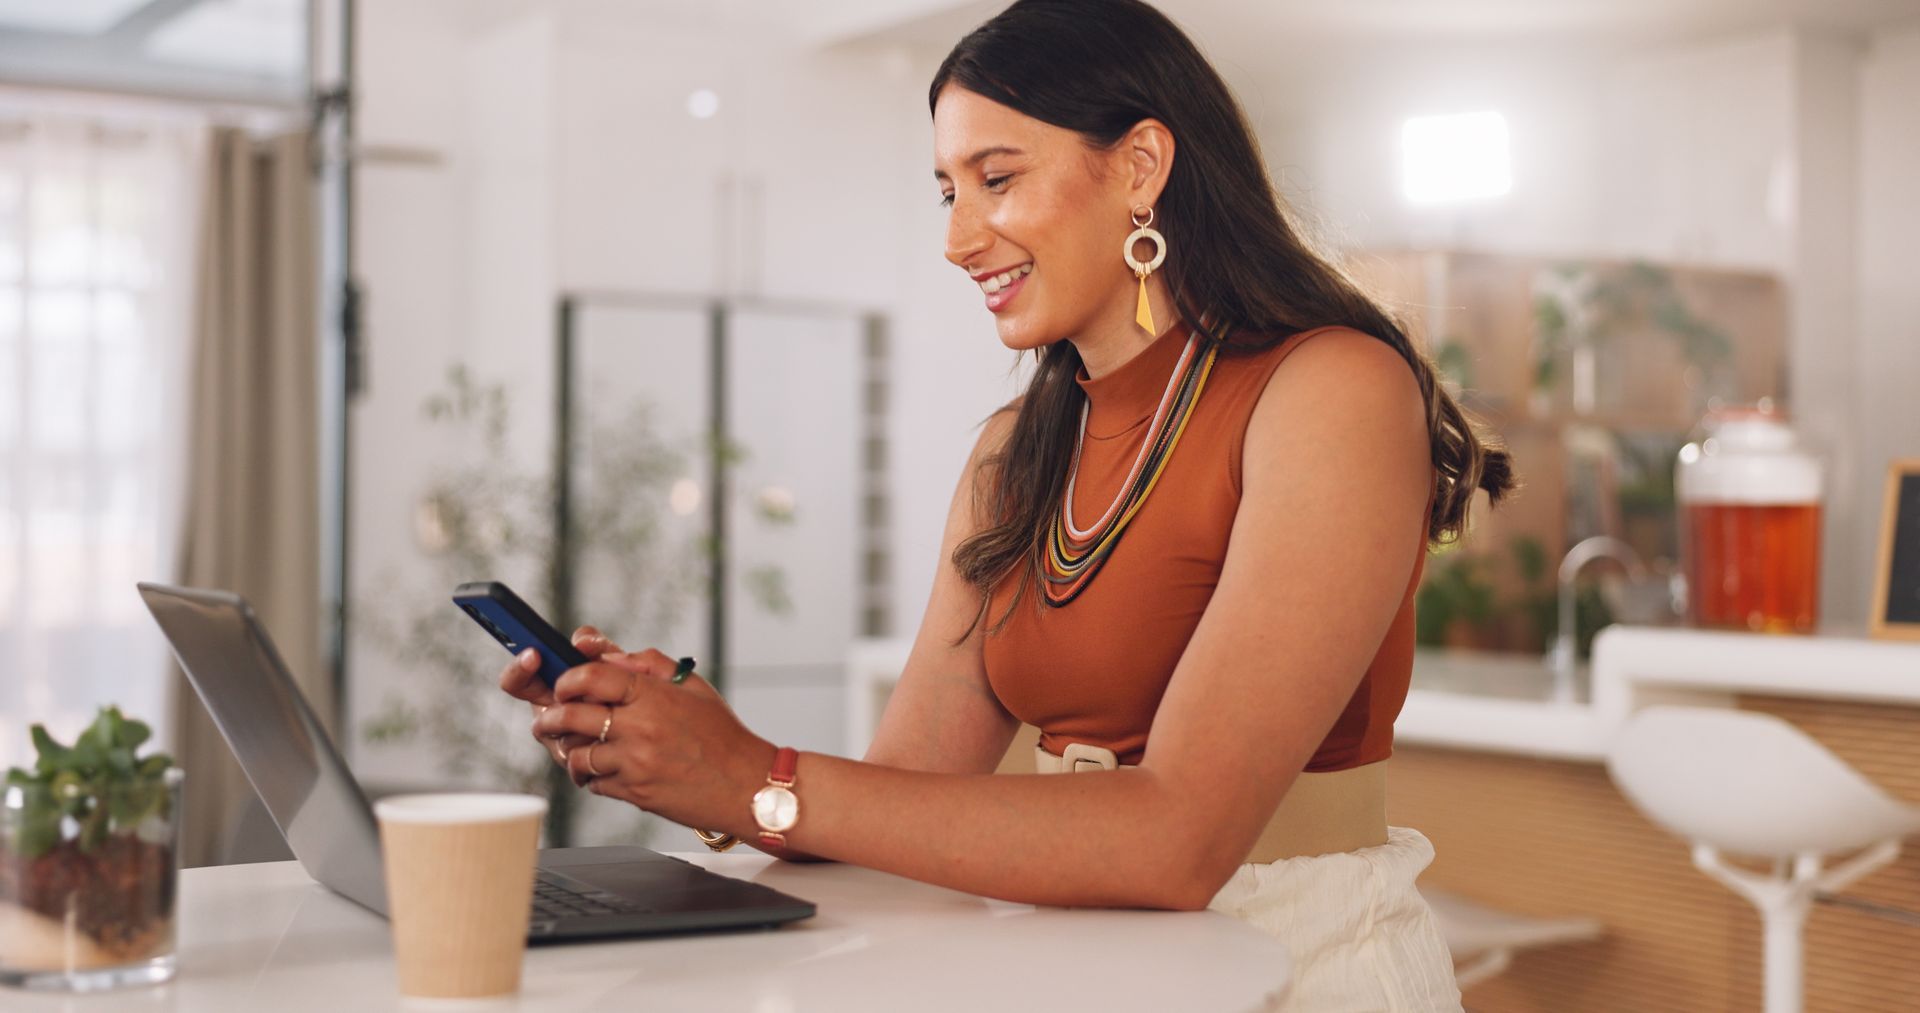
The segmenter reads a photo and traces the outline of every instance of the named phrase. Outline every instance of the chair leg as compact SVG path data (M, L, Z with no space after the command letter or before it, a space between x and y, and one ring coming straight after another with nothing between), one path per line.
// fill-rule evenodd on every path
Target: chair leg
M1804 928L1810 907L1810 898L1796 894L1779 896L1777 903L1760 907L1763 929L1764 1013L1800 1013L1804 998L1803 966L1804 962Z
M1800 1013L1804 999L1804 928L1817 890L1837 890L1892 862L1900 852L1900 840L1878 842L1829 870L1822 869L1822 856L1811 852L1775 861L1772 876L1760 875L1726 864L1714 847L1696 841L1691 852L1695 866L1756 906L1763 923L1764 1013Z
M1512 951L1509 947L1500 947L1488 951L1455 968L1456 985L1463 991L1478 983L1503 973L1511 965Z
M1897 838L1879 842L1865 849L1818 876L1818 889L1829 892L1837 892L1859 879L1891 863L1899 857L1903 842Z
M1763 938L1764 1013L1800 1013L1803 1001L1803 931L1819 870L1819 855L1798 855L1789 871L1785 862L1775 863L1775 876L1761 875L1728 865L1711 845L1695 842L1691 854L1696 867L1754 905L1762 921Z

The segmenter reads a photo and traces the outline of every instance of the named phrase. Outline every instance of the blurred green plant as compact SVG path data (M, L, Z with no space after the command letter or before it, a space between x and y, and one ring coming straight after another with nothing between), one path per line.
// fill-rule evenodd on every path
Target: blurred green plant
M1447 643L1449 631L1457 627L1483 628L1494 615L1495 589L1486 576L1490 561L1485 557L1456 552L1446 554L1434 565L1416 592L1416 640L1419 644L1435 646Z
M1521 535L1507 542L1504 553L1439 552L1416 594L1416 642L1422 646L1450 646L1461 642L1487 649L1543 654L1558 631L1558 588L1544 547L1536 537ZM1614 619L1597 587L1590 582L1575 589L1575 633L1577 658L1590 656L1592 638ZM1513 595L1500 596L1492 576L1510 565L1518 578L1522 589Z
M447 601L453 587L467 580L496 579L511 583L539 609L551 580L553 491L550 478L502 464L508 460L509 406L504 383L481 384L458 364L449 369L444 387L424 400L423 413L460 447L478 446L471 461L432 478L414 520L416 539L437 564L432 587L401 589L397 580L356 612L357 626L373 642L412 671L431 674L388 692L377 715L360 726L364 739L375 744L424 743L439 758L441 773L451 778L548 796L547 843L558 848L573 843L584 797L527 735L528 710L500 693L494 680L508 659ZM664 438L650 405L636 401L621 420L594 426L581 442L580 481L572 499L574 556L588 572L575 574L581 623L596 625L628 647L662 643L688 608L711 590L706 564L715 549L707 532L690 530L671 515L672 490L691 473L690 454ZM750 602L777 615L791 609L782 570L762 565L744 572ZM732 469L748 460L748 450L734 441L715 449L708 434L691 442ZM791 502L762 503L752 514L763 524L786 525L794 520ZM645 840L653 818L640 814L639 840Z
M61 745L37 722L29 729L37 755L34 769L9 768L5 784L23 792L23 806L7 850L31 860L44 854L62 839L62 822L71 819L78 826L77 845L82 854L96 851L112 833L132 831L153 816L169 816L170 794L164 775L173 762L164 752L139 757L136 750L150 739L151 731L146 723L125 718L115 706L103 707L93 723L78 736L72 746Z
M1452 386L1457 394L1474 387L1474 372L1471 354L1465 344L1454 338L1446 338L1441 342L1433 359L1434 366Z
M1686 362L1704 369L1731 360L1733 347L1727 332L1695 314L1680 293L1669 270L1647 261L1634 261L1620 268L1581 264L1560 264L1550 271L1551 285L1534 295L1533 388L1540 393L1550 390L1575 346L1601 344L1624 332L1651 329L1676 341Z

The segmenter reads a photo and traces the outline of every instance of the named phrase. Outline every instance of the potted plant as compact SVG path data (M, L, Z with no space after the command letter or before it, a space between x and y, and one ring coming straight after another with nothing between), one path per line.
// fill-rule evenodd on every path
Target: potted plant
M85 989L162 981L172 978L180 773L166 754L137 755L151 735L149 727L107 706L70 747L57 742L40 723L30 729L38 757L33 769L9 768L0 813L0 982L29 987Z

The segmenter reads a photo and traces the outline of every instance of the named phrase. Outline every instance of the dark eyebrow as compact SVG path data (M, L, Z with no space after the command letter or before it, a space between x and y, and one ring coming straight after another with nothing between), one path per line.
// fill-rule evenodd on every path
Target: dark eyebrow
M996 155L1022 155L1026 153L1022 150L1014 147L1001 145L982 149L974 153L963 160L962 164L968 167L974 167L987 158ZM950 180L949 176L942 170L936 168L933 173L935 178L939 180Z

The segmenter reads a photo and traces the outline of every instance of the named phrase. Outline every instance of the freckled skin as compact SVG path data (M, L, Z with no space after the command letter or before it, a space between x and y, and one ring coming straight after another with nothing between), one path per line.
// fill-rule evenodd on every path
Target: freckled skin
M1033 270L1011 304L994 314L1000 340L1011 349L1024 352L1064 339L1075 341L1091 375L1099 376L1124 362L1153 340L1134 321L1139 282L1122 257L1122 245L1134 226L1129 216L1135 206L1155 206L1172 164L1175 139L1158 120L1142 120L1110 150L1091 149L1078 133L1037 120L955 85L943 89L934 113L935 173L942 195L951 197L945 256L971 275L985 270L1002 271L1031 261ZM1172 305L1162 274L1148 280L1156 325L1164 331L1174 320ZM1142 242L1134 255L1144 261L1152 256L1152 244ZM972 158L981 151L1003 148L982 158ZM1155 219L1164 235L1171 224Z

